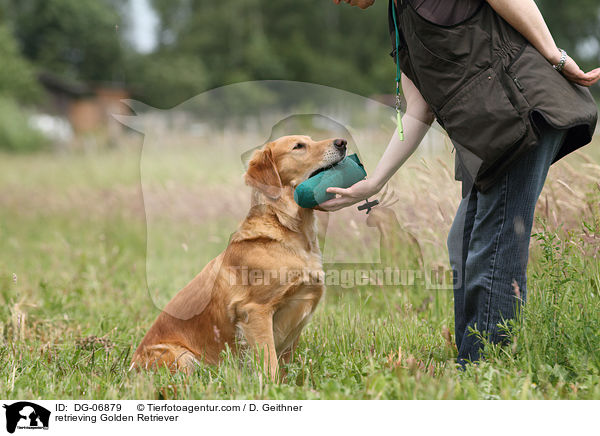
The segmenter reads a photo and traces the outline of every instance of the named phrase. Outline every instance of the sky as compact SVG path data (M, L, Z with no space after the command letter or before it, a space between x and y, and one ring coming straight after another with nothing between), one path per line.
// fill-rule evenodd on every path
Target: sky
M150 5L149 0L130 0L130 8L131 30L129 36L134 46L139 52L146 53L150 52L156 47L156 32L159 21L158 17Z

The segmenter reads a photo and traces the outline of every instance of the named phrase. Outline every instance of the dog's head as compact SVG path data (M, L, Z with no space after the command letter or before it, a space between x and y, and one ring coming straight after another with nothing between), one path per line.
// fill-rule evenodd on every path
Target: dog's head
M313 141L309 136L292 135L294 136L285 136L268 143L261 149L255 151L248 165L248 169L245 175L246 184L257 189L271 199L277 199L281 194L283 188L287 186L294 188L312 175L340 161L345 157L347 141L343 139L328 139L321 141Z

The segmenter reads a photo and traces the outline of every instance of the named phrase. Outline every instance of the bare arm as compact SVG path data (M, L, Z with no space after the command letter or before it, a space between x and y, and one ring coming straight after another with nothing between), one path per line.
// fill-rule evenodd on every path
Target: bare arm
M495 11L526 38L548 61L555 65L560 61L561 54L534 0L486 0ZM583 72L574 60L569 57L564 68L563 73L567 79L584 86L590 86L597 82L600 78L600 67L588 73Z
M411 80L403 74L401 79L402 87L407 103L407 110L402 118L405 134L405 141L399 141L396 130L374 171L368 178L355 184L347 189L331 187L327 189L327 192L339 194L341 196L318 205L321 209L329 211L337 210L354 204L379 192L387 182L413 153L421 142L435 118L429 106Z
M405 141L399 141L396 129L391 140L374 171L371 177L377 192L383 188L383 187L418 147L434 120L434 116L429 106L423 98L413 82L403 74L401 77L402 89L407 102L407 110L402 119L405 131L406 130Z

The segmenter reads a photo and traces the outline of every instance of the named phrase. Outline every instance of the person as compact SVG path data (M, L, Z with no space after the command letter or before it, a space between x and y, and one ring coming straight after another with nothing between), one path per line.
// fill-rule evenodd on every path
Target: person
M455 337L458 350L458 364L479 361L482 343L472 329L479 331L494 343L505 342L506 334L499 325L504 320L515 318L519 305L526 300L526 270L534 209L551 164L576 149L590 142L597 122L597 107L588 89L600 79L600 68L585 73L565 51L558 48L534 0L393 0L388 7L394 59L402 68L401 85L407 109L402 118L405 135L404 141L395 132L374 171L369 177L346 189L330 187L327 191L337 194L335 198L319 205L322 210L334 211L354 204L378 193L415 150L435 119L448 133L456 152L456 179L462 181L463 196L448 236L448 251L454 278ZM375 0L342 0L351 5L366 10Z

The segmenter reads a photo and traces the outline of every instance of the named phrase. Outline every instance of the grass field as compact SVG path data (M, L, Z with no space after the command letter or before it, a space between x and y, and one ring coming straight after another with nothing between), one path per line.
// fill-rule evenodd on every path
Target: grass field
M249 191L242 187L237 154L223 149L206 152L207 167L199 170L183 154L145 155L141 174L154 176L143 192L172 205L173 196L186 195L186 208L164 208L143 198L140 186L140 147L138 137L131 147L99 153L0 155L0 397L9 399L64 398L111 399L154 398L177 399L515 399L600 398L600 170L597 144L554 167L540 202L529 268L528 302L521 319L512 325L512 344L505 347L486 346L487 360L462 372L456 369L454 362L452 291L432 291L418 286L381 289L376 286L329 290L303 334L294 360L287 367L287 379L277 385L264 378L249 357L242 361L227 355L221 367L206 367L193 376L128 372L130 356L158 312L157 307L225 246L229 235L249 206ZM448 161L416 158L393 180L399 200L395 211L401 224L420 240L428 263L446 265L445 237L459 199L458 185L451 180ZM165 167L176 168L179 178L174 181L161 173ZM344 238L332 232L328 243L335 245ZM145 211L151 209L155 212L147 221ZM150 253L146 264L146 243Z

